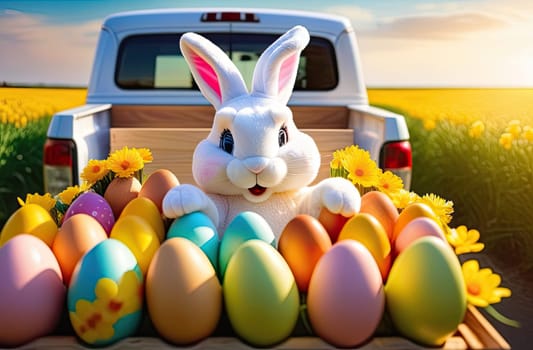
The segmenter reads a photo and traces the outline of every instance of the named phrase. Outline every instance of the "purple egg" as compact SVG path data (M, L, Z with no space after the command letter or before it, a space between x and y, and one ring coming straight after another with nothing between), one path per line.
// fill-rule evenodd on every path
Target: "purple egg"
M63 221L67 220L70 216L82 213L87 214L95 218L102 226L108 235L109 235L115 222L114 214L110 205L102 196L94 192L85 192L75 199L68 208L63 219Z

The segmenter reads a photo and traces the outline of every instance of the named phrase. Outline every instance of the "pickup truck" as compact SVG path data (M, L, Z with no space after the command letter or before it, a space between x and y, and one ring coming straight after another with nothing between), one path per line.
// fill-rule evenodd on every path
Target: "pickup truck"
M80 174L89 159L104 159L112 151L126 145L130 147L149 147L155 160L144 169L147 175L156 169L165 168L174 172L181 183L194 183L191 171L192 154L197 143L206 136L212 123L215 111L196 86L179 47L179 38L183 33L191 31L203 35L223 49L237 66L249 86L256 60L266 47L294 25L299 24L307 28L311 36L310 43L302 53L293 93L288 104L293 112L296 126L314 138L322 155L322 164L317 181L329 175L329 165L333 151L354 144L369 151L373 159L385 170L391 170L402 178L406 188L410 187L412 162L408 130L403 116L369 105L355 33L348 19L320 13L258 9L168 9L117 13L106 18L101 28L87 94L86 104L54 115L50 123L44 148L44 190L54 195L69 186L80 183Z

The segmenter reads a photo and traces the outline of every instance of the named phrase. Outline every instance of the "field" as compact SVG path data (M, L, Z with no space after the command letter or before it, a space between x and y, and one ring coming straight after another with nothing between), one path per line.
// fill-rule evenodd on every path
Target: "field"
M533 89L371 89L368 94L371 104L393 110L406 116L413 146L413 175L412 190L419 194L434 193L454 203L453 226L463 225L479 230L490 255L500 258L521 269L530 270L533 266L533 257L530 252L533 248L533 203ZM42 150L48 123L53 112L81 104L85 98L86 90L80 89L0 88L0 223L1 225L18 206L16 196L24 198L26 193L42 193Z

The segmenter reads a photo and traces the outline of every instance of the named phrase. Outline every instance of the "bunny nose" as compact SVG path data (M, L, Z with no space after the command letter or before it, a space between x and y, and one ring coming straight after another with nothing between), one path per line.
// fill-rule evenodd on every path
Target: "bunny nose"
M252 157L245 159L243 162L244 166L250 171L255 174L258 174L265 169L269 162L269 158L263 157Z

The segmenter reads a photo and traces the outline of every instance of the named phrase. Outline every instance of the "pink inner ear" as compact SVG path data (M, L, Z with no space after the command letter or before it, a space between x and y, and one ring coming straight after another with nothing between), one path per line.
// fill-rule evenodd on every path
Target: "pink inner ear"
M285 89L287 84L291 78L293 73L293 70L298 61L298 57L299 55L295 53L286 59L282 64L280 68L278 83L278 95L284 89Z
M191 56L193 61L193 64L202 79L213 91L217 95L220 100L222 99L221 93L220 86L217 74L208 62L198 55L192 52Z

